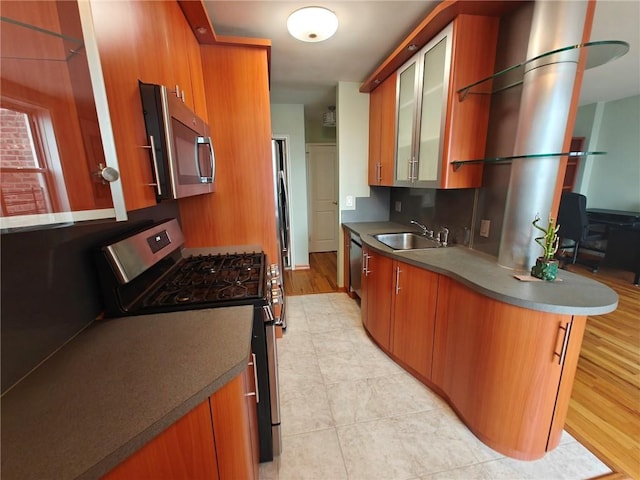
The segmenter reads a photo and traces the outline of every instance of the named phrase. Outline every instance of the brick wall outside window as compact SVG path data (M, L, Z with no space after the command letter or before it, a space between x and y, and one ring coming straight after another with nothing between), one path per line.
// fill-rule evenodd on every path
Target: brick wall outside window
M0 186L2 197L3 215L15 215L39 213L47 212L42 174L29 172L9 172L5 169L21 167L38 167L37 159L35 158L30 139L26 114L0 107L0 166L3 170L1 175Z

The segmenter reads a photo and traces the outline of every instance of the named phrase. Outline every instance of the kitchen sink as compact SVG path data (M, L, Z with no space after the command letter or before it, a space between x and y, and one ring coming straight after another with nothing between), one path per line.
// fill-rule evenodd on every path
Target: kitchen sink
M395 250L408 250L417 249L436 248L442 245L435 239L426 237L416 233L410 232L405 232L403 233L390 233L373 235L374 238L382 243Z

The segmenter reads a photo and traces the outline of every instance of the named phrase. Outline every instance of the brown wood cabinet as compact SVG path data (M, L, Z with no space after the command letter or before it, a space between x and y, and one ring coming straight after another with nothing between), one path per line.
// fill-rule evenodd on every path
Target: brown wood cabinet
M391 320L391 294L393 283L393 260L388 257L379 254L365 247L363 251L363 276L362 283L363 299L361 305L363 322L367 330L376 342L388 352L390 348Z
M148 150L140 147L148 145L138 87L138 80L165 85L172 90L177 86L184 94L185 103L206 119L206 108L199 46L177 2L146 2L124 1L116 2L93 0L91 6L96 36L112 122L113 131L127 211L156 205L152 173Z
M499 26L499 17L471 15L458 15L454 21L454 33L451 63L451 76L449 80L440 182L439 188L476 188L482 185L483 164L469 165L456 170L450 162L458 160L484 159L488 127L491 99L489 95L469 95L462 100L457 93L460 89L493 74Z
M211 410L218 462L219 476L220 480L249 479L258 479L258 458L255 451L257 444L257 430L252 431L252 421L256 421L255 416L255 396L251 395L256 390L250 391L253 375L252 364L248 370L228 383L211 397Z
M527 309L492 300L446 277L440 277L433 362L432 381L445 393L450 403L473 432L485 443L500 452L515 458L529 460L541 457L558 443L570 394L585 323L584 317L547 313Z
M206 400L102 478L109 480L128 480L136 478L152 479L200 479L215 480L258 479L259 469L259 452L253 355L245 371L230 381Z
M394 268L395 274L394 289L392 299L392 309L393 313L392 328L391 353L398 361L415 372L418 376L428 380L431 378L431 371L435 321L436 305L438 290L438 274L402 262L394 261Z
M394 180L395 137L396 123L395 115L396 103L396 84L397 74L395 72L370 93L369 148L368 179L369 185L384 186L393 186Z
M189 478L218 479L218 469L209 404L209 400L206 400L102 478L107 480L156 479L184 479Z
M452 279L384 256L365 247L365 270L369 273L363 277L363 301L361 305L364 325L375 342L418 379L441 394L478 438L497 451L514 458L529 460L539 458L558 445L563 429L587 317L541 312L503 303L480 294Z
M370 104L370 144L369 185L388 184L397 186L447 189L480 187L482 182L482 164L467 165L463 168L454 168L451 162L484 158L491 100L489 95L469 95L462 97L458 94L459 90L493 73L500 17L460 14L447 26L432 36L427 44L371 93ZM386 183L386 146L393 142L392 183ZM383 99L386 94L394 110L393 116L384 117ZM391 132L391 143L384 139Z
M271 142L271 130L268 82L267 48L245 46L202 46L204 80L207 90L207 108L216 157L215 193L180 199L179 203L183 230L189 247L231 245L261 245L268 257L274 261L279 253L276 244L275 207Z

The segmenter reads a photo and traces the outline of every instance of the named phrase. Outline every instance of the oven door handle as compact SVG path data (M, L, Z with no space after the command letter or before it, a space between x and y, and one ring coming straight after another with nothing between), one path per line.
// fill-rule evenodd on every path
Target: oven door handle
M276 425L280 424L279 386L278 371L278 360L275 327L274 323L270 323L265 325L267 352L267 358L269 377L269 382L271 406L271 419L272 425Z
M266 323L270 323L275 322L275 318L273 312L270 307L269 305L265 305L262 307L265 314L265 318L264 322Z

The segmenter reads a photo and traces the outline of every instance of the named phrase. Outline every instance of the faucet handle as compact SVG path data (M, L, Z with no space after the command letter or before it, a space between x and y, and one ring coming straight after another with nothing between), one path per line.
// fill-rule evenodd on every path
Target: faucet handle
M446 248L448 239L449 229L445 227L442 227L438 233L437 240L441 243L444 248L445 246Z

